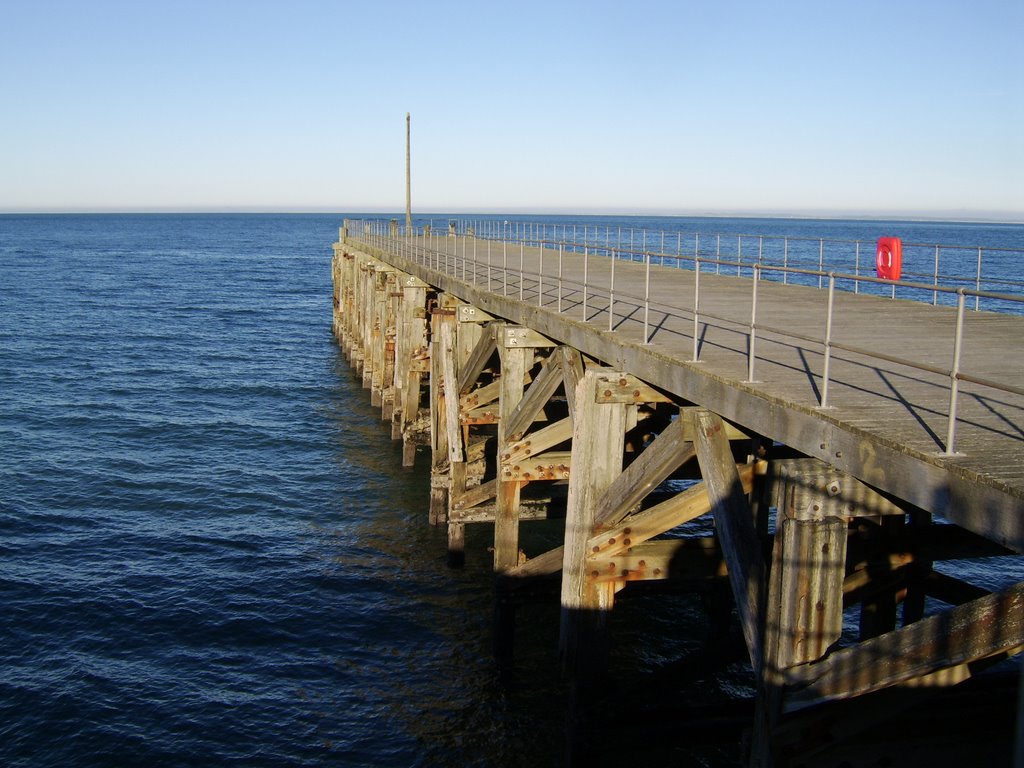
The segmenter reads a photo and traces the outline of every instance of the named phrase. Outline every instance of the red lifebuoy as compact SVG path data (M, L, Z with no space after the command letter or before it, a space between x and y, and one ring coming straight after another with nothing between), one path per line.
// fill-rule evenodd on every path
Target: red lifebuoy
M876 253L876 272L878 277L884 279L899 280L901 275L902 249L901 239L897 237L883 237L878 239Z

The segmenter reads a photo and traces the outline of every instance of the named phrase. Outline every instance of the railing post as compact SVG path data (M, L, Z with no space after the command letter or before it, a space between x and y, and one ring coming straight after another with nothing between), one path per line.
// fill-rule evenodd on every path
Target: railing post
M946 443L944 455L956 455L956 449L955 443L958 401L959 377L960 362L963 338L963 330L965 310L965 296L964 289L960 288L957 292L958 296L957 314L952 366L950 374L950 396Z
M859 278L860 261L860 252L861 242L856 240L855 255L855 270L854 272L855 276ZM854 293L859 294L859 279L854 281Z
M615 273L615 267L616 259L614 250L610 251L611 261L611 266L609 292L609 307L608 330L611 331L614 329L614 295Z
M539 243L539 270L538 287L538 307L543 307L543 287L544 265L544 256L543 233L542 231L541 241Z
M519 300L523 302L524 298L525 268L524 269L525 258L525 239L520 239L520 254L519 277Z
M644 312L644 344L650 344L649 325L650 289L650 278L651 258L650 254L645 252L645 268L646 266L645 283Z
M584 241L584 262L582 296L582 302L583 320L587 321L588 278L589 249Z
M502 253L503 288L502 293L503 297L507 295L507 247L508 243L507 238L502 241L503 248Z
M835 272L829 272L829 278L824 345L824 357L822 377L822 386L819 403L819 407L823 409L829 408L828 399L828 394L830 378L830 365L835 286Z
M982 258L982 249L980 246L978 249L976 278L976 290L980 292L981 288ZM975 297L975 311L979 310L980 295L976 294Z
M784 272L783 271L784 278L783 283L788 285L788 253L789 249L788 244L788 237L784 237L784 258L783 262Z
M693 357L691 362L699 362L699 305L700 291L699 287L700 269L701 260L695 256L694 279L694 299L693 308L694 318L693 341Z
M819 240L819 262L818 269L819 275L818 288L822 289L822 282L824 262L824 242L823 238Z
M559 243L558 260L558 282L557 301L558 313L561 314L562 310L563 268L563 262L564 242L560 241Z
M749 341L748 356L748 375L745 383L756 383L754 376L756 353L755 349L756 339L757 291L760 273L760 267L756 264L753 269L751 312Z
M933 278L933 285L937 287L939 279L939 269L940 247L937 243L935 247L934 269ZM933 306L937 304L938 291L936 289L933 293Z

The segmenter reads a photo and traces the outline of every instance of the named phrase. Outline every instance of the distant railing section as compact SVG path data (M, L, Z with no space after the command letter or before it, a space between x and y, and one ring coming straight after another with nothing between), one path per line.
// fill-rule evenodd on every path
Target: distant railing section
M783 264L773 264L760 248L755 259L743 260L743 236L739 236L734 253L724 253L717 241L714 250L702 251L698 240L690 253L672 252L656 239L655 250L648 250L648 233L640 236L640 244L610 237L610 228L581 227L574 231L570 224L533 229L521 224L494 227L494 222L449 223L441 229L431 225L417 232L407 232L395 222L345 220L345 231L375 248L502 295L529 301L558 313L581 312L581 319L590 322L607 311L607 330L616 330L616 301L642 311L643 343L652 342L651 311L693 322L693 350L690 362L700 363L700 324L712 320L742 328L747 334L747 384L755 384L756 346L759 331L807 343L821 351L823 362L816 398L818 409L833 408L830 397L832 351L839 350L937 375L950 380L946 436L940 453L955 456L960 382L968 382L1001 392L1024 397L1024 389L1016 381L996 381L961 369L965 317L969 300L976 309L983 300L988 309L1024 315L1024 290L1018 294L1000 293L955 284L966 279L939 275L937 268L930 282L892 281L865 274L802 267L806 253L789 244L808 241L783 238ZM950 341L950 367L938 366L833 340L836 290L895 297L903 298L930 294L932 304L953 306L956 310L955 334ZM828 293L821 337L763 325L758 319L758 284L763 280L820 287ZM710 313L701 308L701 275L709 272L751 278L749 323ZM651 299L651 265L673 266L694 271L693 294L688 304L669 304ZM615 263L622 260L645 265L644 296L623 293L615 284ZM601 284L589 278L589 257L611 260L610 278ZM562 261L566 252L584 255L582 277L563 274ZM527 247L538 249L540 260L537 272L524 269ZM818 240L818 266L831 266L824 258L825 243L844 242ZM998 251L1024 255L1024 251L978 248L976 257L980 266L985 252ZM477 242L496 242L482 254ZM1008 281L998 283L1024 289L1023 282ZM558 263L544 267L545 252ZM634 312L619 311L619 322ZM940 284L939 277L949 278L952 284Z
M468 235L513 243L561 245L568 251L605 256L614 251L618 257L642 261L649 256L655 263L690 268L696 258L721 261L716 268L749 278L755 266L782 267L763 278L825 287L827 273L834 272L857 278L875 276L875 241L868 241L753 234L716 234L657 231L630 227L480 219L431 220L427 226L434 235ZM969 309L1019 313L1023 308L1019 304L985 297L983 293L1024 295L1024 248L1011 248L903 242L903 281L915 284L914 290L904 291L902 281L871 285L858 280L840 282L839 289L955 306L955 299L938 287L973 289ZM921 293L915 286L926 283L935 288L929 293ZM398 226L398 222L376 221L377 226ZM808 270L802 277L788 268ZM404 236L404 224L396 231Z

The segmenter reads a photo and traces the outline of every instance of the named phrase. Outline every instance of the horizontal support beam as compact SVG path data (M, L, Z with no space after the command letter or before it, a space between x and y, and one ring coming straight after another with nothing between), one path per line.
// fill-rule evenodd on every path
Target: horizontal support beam
M494 523L497 518L497 504L488 504L463 510L450 510L449 515L449 522L469 524L482 523ZM518 512L518 520L523 521L541 520L548 519L549 515L547 502L530 501L521 502Z
M593 583L643 581L673 579L708 579L728 576L727 567L720 551L712 538L680 538L649 541L637 545L614 557L598 557L587 561Z
M502 462L520 462L528 460L531 456L541 453L572 438L572 418L565 418L527 435L522 439L510 445L508 451L500 457Z
M529 457L521 462L502 462L501 477L503 481L519 480L528 482L542 480L567 480L570 474L572 452L556 452L552 451Z
M620 374L610 376L600 376L596 399L597 403L668 403L673 402L670 398L631 374Z
M587 551L594 556L618 556L630 548L709 512L710 502L706 485L700 483L655 506L625 518L619 525L593 536L587 543ZM752 491L756 464L736 466L744 490L747 494Z
M929 616L910 625L838 651L821 661L788 670L784 673L787 687L795 689L793 698L805 703L850 698L904 683L947 668L969 663L1014 650L1024 644L1024 582L1000 592L991 594L938 615Z

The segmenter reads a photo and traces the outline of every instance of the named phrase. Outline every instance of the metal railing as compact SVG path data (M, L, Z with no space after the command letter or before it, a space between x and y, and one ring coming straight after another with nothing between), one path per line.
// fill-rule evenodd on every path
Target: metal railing
M949 401L945 438L940 455L957 455L956 446L960 382L968 382L998 391L1024 397L1024 388L1014 383L996 381L964 371L961 365L968 298L972 298L976 308L983 299L1000 308L1011 306L1024 315L1024 293L1016 295L929 282L894 281L866 275L772 263L646 250L643 239L638 248L583 233L581 237L545 239L551 231L478 233L474 226L427 227L422 234L406 232L391 222L345 221L346 232L375 248L458 279L525 302L529 298L561 314L578 309L587 323L607 310L607 330L614 331L616 301L642 310L642 342L649 345L653 338L650 319L652 306L666 318L693 316L693 346L691 363L700 363L700 326L710 320L741 328L747 335L747 384L755 384L757 332L766 332L819 347L823 356L820 387L817 396L819 410L833 408L829 395L833 351L839 350L949 378ZM847 292L886 295L933 294L931 303L955 305L956 318L950 367L936 366L834 340L835 295L845 284ZM758 320L758 285L765 279L820 288L828 292L821 338L765 325ZM751 278L751 297L747 324L701 309L701 274L710 271ZM651 295L651 265L672 266L693 270L693 297L689 306L654 301ZM644 295L624 293L616 283L616 263L627 261L644 268ZM581 280L564 275L563 258L569 252L583 255ZM590 276L592 258L608 261L608 281L598 285ZM539 258L537 272L525 268L527 248ZM551 271L545 269L545 258L554 258L558 262ZM555 283L547 292L545 278Z
M474 233L477 238L519 243L564 243L567 250L581 253L584 249L633 255L639 261L648 253L656 263L687 262L697 258L720 260L719 272L727 262L735 274L750 276L755 265L766 265L815 271L819 278L808 281L823 289L827 272L863 277L874 275L874 241L758 234L731 234L650 230L641 228L582 223L578 224L499 220L444 219L423 224L437 235ZM917 284L928 282L936 289L927 295L913 294L913 300L955 304L955 300L937 289L941 286L971 288L975 291L1024 295L1024 280L1013 276L1024 274L1024 248L903 242L904 279ZM1019 305L1006 306L995 300L982 307L982 296L975 295L973 309L1020 312ZM867 289L882 295L882 287L871 289L856 280L850 288L855 292ZM794 275L785 270L774 277L784 282L792 280ZM900 282L888 287L890 297L897 298Z

